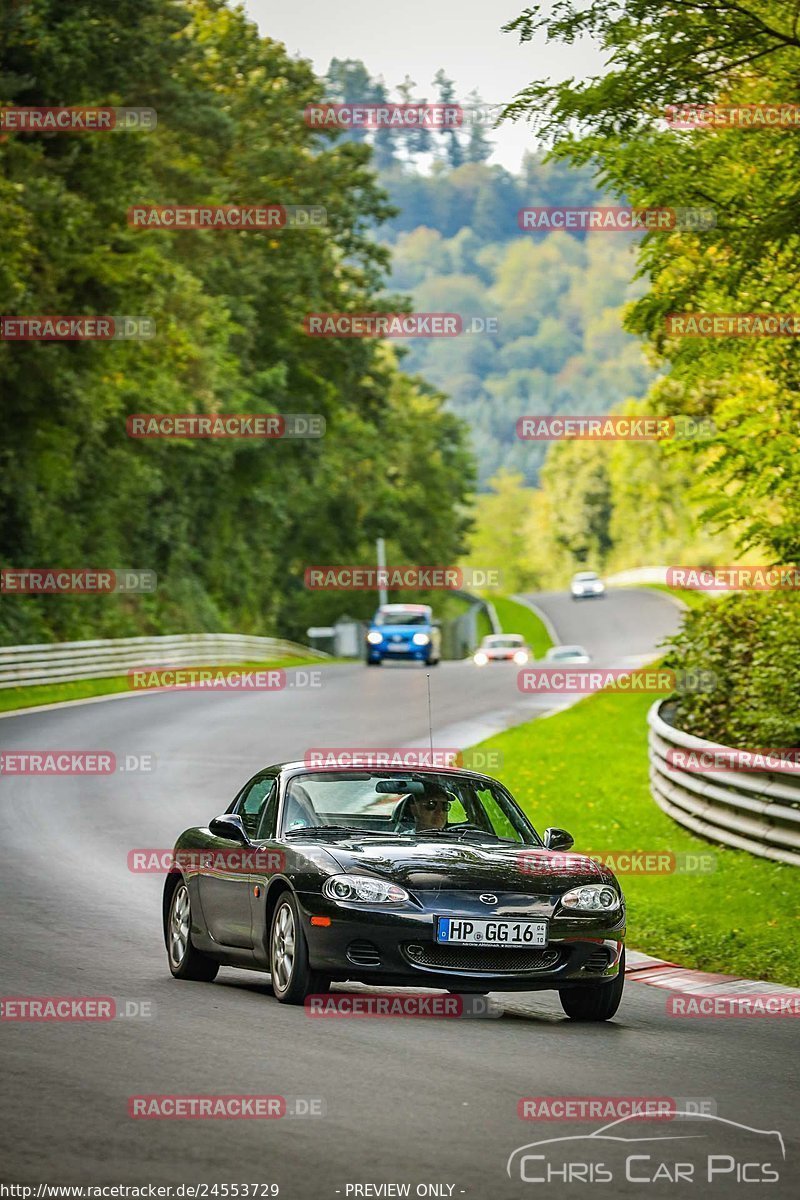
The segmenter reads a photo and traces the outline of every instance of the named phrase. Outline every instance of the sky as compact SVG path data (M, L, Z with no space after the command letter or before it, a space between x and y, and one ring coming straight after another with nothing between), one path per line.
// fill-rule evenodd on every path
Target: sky
M456 83L456 100L465 103L467 94L476 87L486 103L504 103L534 78L580 78L601 72L602 60L598 47L586 40L571 46L547 44L544 37L520 45L517 34L501 33L501 26L524 10L526 0L408 0L383 6L363 0L293 0L288 4L277 4L272 0L244 0L245 11L256 21L262 34L283 42L290 54L310 59L317 74L324 74L332 57L362 59L372 76L381 76L391 89L408 75L419 85L414 94L435 96L431 83L439 67ZM490 160L516 171L525 151L536 147L535 137L525 122L507 123L489 135L497 144Z

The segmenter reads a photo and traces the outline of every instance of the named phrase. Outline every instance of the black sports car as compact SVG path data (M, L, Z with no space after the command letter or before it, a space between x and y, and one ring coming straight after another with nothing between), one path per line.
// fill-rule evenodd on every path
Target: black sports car
M508 791L492 778L466 770L322 769L289 762L265 768L245 785L224 815L180 835L163 894L163 922L170 969L176 978L211 981L222 965L269 971L277 1000L294 1005L340 981L446 989L458 993L557 988L565 1013L576 1020L606 1020L617 1011L624 983L625 905L620 886L611 872L586 857L569 853L574 839L562 829L548 828L541 839Z

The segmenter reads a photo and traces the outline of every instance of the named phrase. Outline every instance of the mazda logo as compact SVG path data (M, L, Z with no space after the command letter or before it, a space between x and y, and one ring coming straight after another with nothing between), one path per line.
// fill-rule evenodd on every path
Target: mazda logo
M493 894L482 894L478 897L480 901L488 905L492 905L497 903L497 896Z

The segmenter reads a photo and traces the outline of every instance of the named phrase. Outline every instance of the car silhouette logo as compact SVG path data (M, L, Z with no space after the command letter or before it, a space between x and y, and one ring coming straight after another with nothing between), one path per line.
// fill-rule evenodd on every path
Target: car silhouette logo
M480 901L488 905L492 905L497 903L497 896L493 894L482 894L478 897Z

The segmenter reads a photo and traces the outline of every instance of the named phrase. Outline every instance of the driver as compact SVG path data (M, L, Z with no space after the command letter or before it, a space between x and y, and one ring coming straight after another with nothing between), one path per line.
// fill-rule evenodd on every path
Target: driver
M410 818L414 821L416 833L422 832L429 829L439 830L445 828L452 800L448 793L443 788L435 787L421 795L413 795L408 808Z

